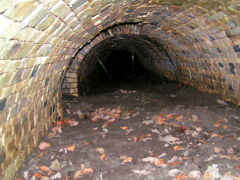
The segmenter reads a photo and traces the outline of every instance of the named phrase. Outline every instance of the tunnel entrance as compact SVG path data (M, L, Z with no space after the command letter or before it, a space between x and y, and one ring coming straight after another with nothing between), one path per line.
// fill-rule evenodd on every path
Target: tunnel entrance
M104 41L92 48L90 52L86 54L82 62L78 71L78 93L81 97L89 94L98 93L97 91L105 89L106 90L121 88L121 86L125 86L128 84L132 85L134 84L136 85L142 82L150 84L175 83L177 82L172 79L165 78L165 73L174 74L175 69L173 64L170 58L162 48L156 47L156 42L153 43L149 38L144 37L124 35L124 36L110 38Z

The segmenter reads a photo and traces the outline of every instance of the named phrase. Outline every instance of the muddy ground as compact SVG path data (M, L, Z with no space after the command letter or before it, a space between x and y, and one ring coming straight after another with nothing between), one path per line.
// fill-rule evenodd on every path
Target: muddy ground
M35 149L15 177L23 179L53 179L116 180L126 180L191 179L220 179L225 180L240 179L240 108L230 103L223 101L220 96L200 92L192 87L180 86L175 83L170 83L158 85L153 85L142 83L134 84L130 83L117 87L98 89L98 93L80 97L64 97L65 117L50 129L49 133L42 139L40 146Z

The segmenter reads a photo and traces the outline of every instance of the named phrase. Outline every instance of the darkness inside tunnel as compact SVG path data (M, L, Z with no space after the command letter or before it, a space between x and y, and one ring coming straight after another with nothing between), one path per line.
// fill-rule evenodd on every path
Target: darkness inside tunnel
M118 89L124 86L126 88L134 85L138 87L144 85L141 83L153 84L172 83L176 83L176 81L166 78L163 74L163 69L170 72L166 67L165 69L166 64L170 64L171 62L167 56L165 55L165 51L161 49L155 49L156 45L147 39L131 36L123 36L119 38L119 37L110 38L99 44L94 47L84 58L80 69L78 73L78 91L80 96L83 95L98 93L105 91ZM157 65L161 66L160 73L156 73L159 69L156 68Z

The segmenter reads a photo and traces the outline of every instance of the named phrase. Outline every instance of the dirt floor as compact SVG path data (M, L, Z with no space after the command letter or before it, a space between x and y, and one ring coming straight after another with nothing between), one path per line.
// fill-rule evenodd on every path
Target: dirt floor
M21 179L40 179L45 180L52 179L73 180L71 179L98 180L139 180L206 179L236 180L240 178L240 108L230 103L223 101L220 96L200 92L192 87L179 86L174 83L155 85L140 83L135 85L130 84L98 90L99 94L92 94L78 98L74 97L65 97L64 103L65 111L65 117L50 129L49 133L42 139L39 145L30 156L25 164L15 176Z

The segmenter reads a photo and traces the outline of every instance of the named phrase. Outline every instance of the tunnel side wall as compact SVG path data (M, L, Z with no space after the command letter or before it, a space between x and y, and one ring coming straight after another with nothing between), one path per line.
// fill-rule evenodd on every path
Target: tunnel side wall
M80 61L82 54L75 54L83 47L91 49L95 37L102 31L121 23L144 23L141 33L152 38L156 38L164 47L172 61L176 63L179 73L179 81L193 85L203 90L222 94L225 99L240 104L239 90L240 86L240 59L240 41L239 0L220 1L216 0L207 1L167 0L159 1L113 0L33 0L11 0L7 1L0 1L0 130L0 176L4 179L11 179L26 157L37 144L52 122L56 121L62 112L61 99L61 87L64 75L73 57L77 56L76 61ZM66 78L78 75L69 71ZM80 65L74 61L71 66Z

